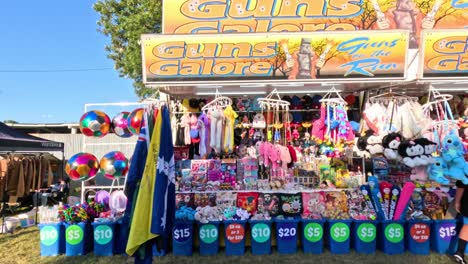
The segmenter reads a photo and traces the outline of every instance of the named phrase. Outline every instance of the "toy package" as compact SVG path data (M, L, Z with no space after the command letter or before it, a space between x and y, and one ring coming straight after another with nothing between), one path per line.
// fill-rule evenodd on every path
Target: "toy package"
M270 193L260 193L258 199L258 207L257 214L267 214L272 217L276 216L280 214L280 199L278 194Z
M389 167L388 162L385 158L381 157L372 158L373 175L377 176L379 180L387 180L389 173Z
M259 194L256 192L246 192L244 193L238 193L237 196L237 207L247 210L250 214L255 214L257 210L258 200Z
M303 210L302 195L301 193L292 194L288 194L284 193L283 194L279 194L280 200L280 211L281 215L286 216L299 216L301 215Z
M303 192L302 195L302 199L304 208L303 209L302 218L311 219L322 219L326 205L326 197L324 192L317 192L309 193Z
M218 208L222 211L227 208L236 206L237 198L237 194L235 193L230 192L227 192L223 193L217 193L216 196L216 204Z
M257 190L258 188L258 160L255 158L251 158L247 157L236 161L238 162L237 163L237 182L241 182L241 189L250 190Z
M178 193L180 194L176 194L176 209L178 209L185 206L186 207L195 209L194 197L194 194L192 193L184 194Z
M220 189L220 185L222 180L221 161L219 160L209 160L208 163L207 182L206 186L206 190L211 191L216 191Z
M220 185L220 189L223 190L234 190L237 184L237 169L236 160L234 159L223 159L221 164L222 180Z
M206 160L192 160L191 166L192 182L192 190L197 191L205 191L207 182L208 182L207 176L208 170L208 161Z
M216 194L214 193L195 193L194 198L194 206L195 208L200 207L210 206L212 207L216 206Z
M448 198L446 194L441 191L437 191L429 192L431 191L428 191L424 192L424 209L423 211L425 215L429 217L433 220L439 220L444 219L445 212L447 211L448 207Z
M356 220L375 220L377 217L376 213L371 203L369 204L364 196L360 190L350 190L345 192L347 197L349 212L350 217Z
M177 190L185 192L193 190L192 189L192 185L191 166L191 160L180 160L175 163L175 168L176 178L178 182L178 186Z
M324 217L330 219L349 219L348 207L347 198L346 194L343 192L338 191L334 192L327 192L326 195L326 205L324 213Z

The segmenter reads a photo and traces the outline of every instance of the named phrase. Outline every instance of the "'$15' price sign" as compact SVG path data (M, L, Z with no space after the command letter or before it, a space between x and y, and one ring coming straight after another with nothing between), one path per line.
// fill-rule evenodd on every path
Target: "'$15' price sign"
M191 229L188 225L184 224L179 224L175 226L173 230L173 236L176 241L180 243L187 241L192 235Z
M447 241L451 241L452 239L456 234L456 228L454 223L444 223L443 225L442 223L439 229L439 237Z

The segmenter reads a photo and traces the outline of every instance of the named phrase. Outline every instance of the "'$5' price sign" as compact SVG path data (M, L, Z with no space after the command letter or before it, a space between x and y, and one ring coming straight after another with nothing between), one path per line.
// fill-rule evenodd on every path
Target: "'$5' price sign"
M279 238L286 240L291 240L295 238L297 233L297 228L295 224L291 223L282 223L277 226L279 227L277 230L278 234L277 234Z
M187 241L192 235L191 229L188 225L184 224L179 224L175 226L173 230L173 236L176 241L180 243Z
M369 243L375 240L376 236L376 227L374 224L368 223L364 223L360 224L357 230L357 234L360 240L364 242Z
M403 240L404 236L404 231L402 225L397 223L390 223L385 229L385 236L389 242L390 241L392 243L398 243Z
M346 241L349 237L350 233L350 230L348 225L344 223L336 223L334 224L333 224L330 230L330 234L333 240L337 242L342 242Z

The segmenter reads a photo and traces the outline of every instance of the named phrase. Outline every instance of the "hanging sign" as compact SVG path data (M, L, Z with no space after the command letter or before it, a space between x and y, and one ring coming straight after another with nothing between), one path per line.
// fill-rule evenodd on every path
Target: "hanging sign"
M424 31L422 37L423 43L423 49L421 53L420 66L420 78L430 79L450 77L451 78L468 78L468 29L462 30L446 30L442 31L436 30L428 31Z
M219 82L250 82L254 80L269 81L282 81L319 82L324 79L330 80L357 79L404 79L405 75L406 53L408 42L408 31L370 31L362 32L358 35L350 31L325 34L317 32L309 33L244 34L208 35L142 35L143 69L144 82L148 84L172 84L181 83L185 84L214 81Z
M240 33L289 32L305 32L329 30L385 30L406 29L411 31L411 45L416 47L421 30L437 28L462 28L468 24L468 16L466 16L468 5L465 0L398 0L392 1L382 0L253 0L165 0L163 4L163 34L231 33L236 32Z

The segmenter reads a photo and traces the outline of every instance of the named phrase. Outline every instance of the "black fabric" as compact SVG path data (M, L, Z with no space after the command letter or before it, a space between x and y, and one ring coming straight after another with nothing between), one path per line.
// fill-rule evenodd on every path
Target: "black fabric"
M6 152L7 151L45 151L43 152L52 151L64 151L64 146L62 142L57 142L35 137L14 129L1 122L0 123L0 151Z
M461 181L457 181L455 185L459 188L464 188L464 192L460 202L461 205L460 212L464 217L468 217L468 185L464 185Z
M457 252L458 253L462 256L463 256L466 248L466 243L468 242L462 239L459 239L458 243L458 247Z

